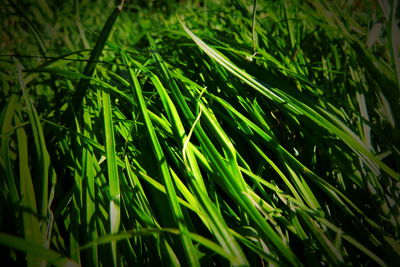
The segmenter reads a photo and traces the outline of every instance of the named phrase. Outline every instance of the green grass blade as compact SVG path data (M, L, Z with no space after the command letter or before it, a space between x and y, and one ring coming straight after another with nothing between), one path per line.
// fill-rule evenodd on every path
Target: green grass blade
M63 267L75 267L81 266L70 259L63 256L59 253L41 246L37 246L37 244L6 233L0 233L0 244L9 247L19 250L28 254L36 257L41 258L56 266Z
M107 40L110 34L114 24L122 10L124 4L124 0L122 0L118 6L116 7L108 18L103 27L101 32L91 53L88 63L87 63L83 72L83 75L90 77L92 76L96 67L97 62L103 50ZM75 110L78 110L81 105L83 98L86 94L87 90L89 86L89 83L87 79L81 79L72 98L72 102Z
M254 53L256 53L258 45L257 35L256 26L256 16L257 4L257 0L254 0L253 3L252 21L252 35L253 49Z
M120 225L121 216L120 207L121 203L120 192L120 186L117 162L116 157L115 139L114 132L114 127L112 115L111 101L109 93L102 91L103 114L104 118L104 131L105 149L107 161L107 168L110 197L111 197L110 202L109 210L110 214L110 229L111 233L117 233L119 229ZM111 243L112 247L112 252L114 265L117 265L118 260L117 257L117 246L115 242Z
M14 175L12 168L10 152L10 138L9 136L12 129L12 121L15 111L15 110L18 105L18 98L16 94L12 94L9 99L6 105L3 109L1 115L1 152L3 160L3 166L5 178L5 182L7 186L8 190L7 194L9 195L11 204L14 205L20 201Z
M390 13L390 17L388 21L389 30L388 31L391 48L390 50L393 63L394 66L396 71L396 74L397 86L400 94L400 58L399 54L400 44L400 32L398 24L398 19L396 19L396 13L398 13L398 0L393 0L392 5Z
M36 194L36 198L38 198L38 215L42 218L47 219L41 231L46 231L45 241L46 239L46 246L48 246L51 235L51 231L53 220L53 215L51 207L54 192L54 188L56 181L56 175L50 161L50 157L47 149L44 135L39 116L28 94L23 77L22 76L21 69L19 69L18 78L25 102L28 108L28 113L30 122L32 129L36 151L37 162L39 166L39 176L40 178L38 186L39 190ZM50 191L49 189L49 185L51 185Z
M84 206L84 213L83 211L87 234L86 239L87 241L96 239L98 235L96 227L97 222L96 215L96 202L98 199L96 194L95 183L95 179L96 175L94 167L94 157L92 148L88 147L83 149L82 164L83 171L84 175L83 186L83 196L85 197ZM84 131L84 136L90 138L92 130L92 123L89 112L88 108L85 108L83 116L85 128ZM91 251L91 257L93 265L96 266L98 265L98 250L96 246L94 246Z
M37 246L42 247L45 245L40 227L34 190L28 159L28 147L27 136L23 128L20 128L16 130L17 132L18 147L19 159L19 166L21 194L21 205L23 208L23 216L24 234L25 240L35 243ZM44 264L43 259L38 258L28 253L27 258L28 266L38 266ZM16 124L20 123L18 116L15 119Z

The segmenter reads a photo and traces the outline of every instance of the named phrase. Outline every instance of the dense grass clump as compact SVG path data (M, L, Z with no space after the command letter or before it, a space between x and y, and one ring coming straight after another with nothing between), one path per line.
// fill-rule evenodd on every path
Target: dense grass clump
M119 3L108 1L26 1L8 1L1 7L0 90L0 230L1 260L9 265L118 266L186 265L191 266L243 266L396 265L400 259L399 171L400 165L400 51L398 1L319 1L315 0L271 1L240 0L220 1L130 1Z

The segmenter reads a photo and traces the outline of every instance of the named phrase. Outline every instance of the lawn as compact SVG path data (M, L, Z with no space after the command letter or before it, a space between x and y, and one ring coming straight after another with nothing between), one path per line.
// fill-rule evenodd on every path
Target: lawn
M400 35L399 30L400 8L397 0L334 1L300 0L263 1L259 0L115 1L84 1L8 0L0 9L0 259L5 266L371 266L395 266L400 260Z

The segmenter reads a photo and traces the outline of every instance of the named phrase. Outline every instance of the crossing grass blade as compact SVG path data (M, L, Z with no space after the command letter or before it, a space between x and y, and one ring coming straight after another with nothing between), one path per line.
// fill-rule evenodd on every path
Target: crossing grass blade
M156 234L171 233L171 234L180 235L179 230L171 228L160 228L154 229L144 229L140 231L122 232L112 235L105 236L101 238L87 244L81 247L81 250L87 249L91 247L95 244L97 245L102 244L106 244L111 242L118 241L129 238L132 238L136 236L144 236ZM189 233L190 237L194 240L208 248L224 257L229 260L230 257L223 249L213 242L201 236L197 235L193 233Z
M45 248L42 246L37 246L37 244L33 242L28 241L18 237L0 232L0 245L11 247L24 252L28 254L36 257L41 258L52 264L56 266L64 267L69 266L75 267L81 266L73 261L52 250Z

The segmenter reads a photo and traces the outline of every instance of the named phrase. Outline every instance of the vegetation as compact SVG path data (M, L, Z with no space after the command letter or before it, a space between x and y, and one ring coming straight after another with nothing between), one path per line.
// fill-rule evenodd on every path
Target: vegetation
M288 266L351 265L376 266L395 265L400 259L400 173L400 77L398 0L330 1L306 0L258 1L254 0L204 1L130 1L119 3L108 1L24 1L7 1L1 8L0 90L0 231L1 259L5 265L108 266L146 266L169 265L210 266Z

